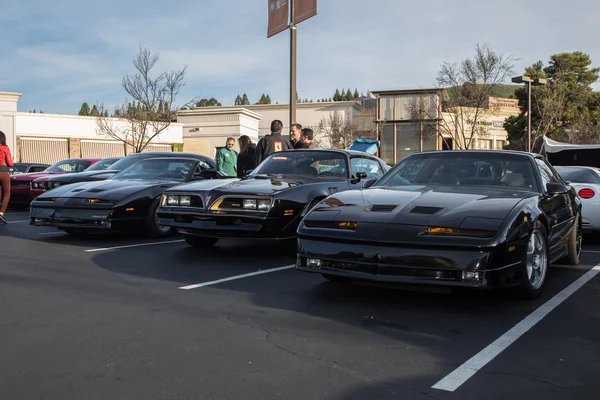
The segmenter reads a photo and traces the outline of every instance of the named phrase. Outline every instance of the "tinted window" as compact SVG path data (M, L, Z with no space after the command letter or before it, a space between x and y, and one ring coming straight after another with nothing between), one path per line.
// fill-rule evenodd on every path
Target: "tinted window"
M45 166L34 166L30 168L29 172L39 172L44 171L49 167Z
M354 177L356 177L358 172L362 172L366 173L368 178L378 178L382 176L384 171L382 169L380 163L372 159L356 157L351 159L351 172Z
M146 155L142 156L136 155L134 156L128 156L121 159L110 166L110 169L113 170L120 171L125 169L137 162L141 160L154 157L159 157L155 155Z
M569 181L575 183L587 183L600 184L600 175L596 171L589 169L583 168L554 167L557 171L565 181Z
M160 180L177 181L182 182L187 180L196 166L196 161L184 160L176 158L170 159L152 159L142 160L130 167L116 174L111 180Z
M14 164L14 166L9 169L9 174L14 175L16 175L24 173L27 171L27 166L22 164ZM30 171L33 172L35 171Z
M46 171L53 172L66 172L70 173L77 172L82 172L90 166L91 162L84 160L66 160L57 163L48 168Z
M249 176L264 175L306 175L316 177L338 177L347 178L348 174L348 167L347 160L344 154L327 151L306 151L296 150L292 152L276 153L271 155L262 162Z
M544 187L545 188L548 183L560 183L560 180L555 176L553 171L552 170L543 160L537 159L536 158L536 162L539 168L542 180Z
M105 170L107 169L117 161L120 159L118 158L110 158L108 159L104 159L99 161L87 169L87 171L96 171Z
M537 191L537 186L533 167L529 157L510 153L505 154L478 152L461 153L445 152L417 154L407 157L383 176L375 186L397 186L420 185L481 186L499 188L503 187Z

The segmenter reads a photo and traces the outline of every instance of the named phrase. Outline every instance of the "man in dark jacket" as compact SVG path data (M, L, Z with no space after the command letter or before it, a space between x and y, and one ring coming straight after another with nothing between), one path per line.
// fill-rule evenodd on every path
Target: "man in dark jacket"
M313 130L309 128L303 128L301 132L300 138L298 142L300 144L297 146L295 146L295 149L312 149L317 147L313 142L314 134Z
M297 123L291 124L290 135L291 140L290 141L294 148L294 149L301 148L302 148L302 144L300 139L302 130L302 125Z
M271 133L260 139L257 145L255 153L255 161L257 166L266 158L273 153L286 150L292 150L293 147L289 140L285 139L282 135L283 123L279 120L272 121L270 129Z

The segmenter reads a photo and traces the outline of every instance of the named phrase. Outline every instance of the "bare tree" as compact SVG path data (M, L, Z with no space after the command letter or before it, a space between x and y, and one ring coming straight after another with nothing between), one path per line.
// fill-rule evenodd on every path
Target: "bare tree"
M476 139L488 136L490 125L485 123L488 117L497 114L499 106L490 101L496 87L506 81L513 72L512 57L505 57L495 52L487 45L481 46L477 44L474 57L465 59L459 63L443 63L437 77L437 88L443 89L442 104L443 117L439 119L439 133L444 139L451 138L458 149L471 149Z
M420 151L423 151L423 147L424 141L429 140L436 139L438 131L439 116L439 108L437 103L431 95L421 94L412 99L406 106L407 111L411 120L415 121L420 125L416 136L420 141Z
M159 55L141 47L133 62L136 72L132 75L127 74L122 80L122 85L127 94L132 98L131 102L126 101L115 108L114 118L107 117L103 106L99 106L99 115L96 119L98 134L122 141L136 153L141 152L176 120L176 113L181 107L176 106L176 99L180 89L185 85L185 77L187 66L182 69L159 73L158 75L152 76L153 70L159 60Z
M360 130L359 129L356 122L349 116L343 117L338 113L333 113L326 117L322 118L315 129L321 143L329 142L330 148L344 149L348 148L352 143L352 142L358 138Z

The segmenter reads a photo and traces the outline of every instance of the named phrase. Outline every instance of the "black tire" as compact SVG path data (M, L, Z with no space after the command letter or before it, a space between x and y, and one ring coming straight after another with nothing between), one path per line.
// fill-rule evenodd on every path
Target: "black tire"
M350 279L348 278L336 275L329 274L323 273L322 276L328 280L332 282L341 283L345 283L350 281Z
M577 217L576 224L570 233L567 242L567 255L559 261L560 264L569 265L577 265L580 263L580 259L582 247L582 227L581 220Z
M208 249L212 248L216 245L219 240L218 238L198 236L194 235L184 234L184 238L187 243L191 246L197 248L204 249Z
M144 225L145 227L145 234L150 237L162 237L174 234L177 231L173 228L169 227L161 227L158 222L158 218L156 212L159 206L160 200L160 196L159 198L154 199L150 207L146 216Z
M533 299L539 297L545 286L547 279L549 268L549 259L548 238L546 228L537 220L528 239L528 244L525 250L521 267L520 276L521 283L519 289L522 296L528 299ZM532 266L531 273L531 277L528 271L528 258L539 264L543 271L538 270ZM538 271L538 278L534 277L535 271ZM530 255L530 249L532 254Z

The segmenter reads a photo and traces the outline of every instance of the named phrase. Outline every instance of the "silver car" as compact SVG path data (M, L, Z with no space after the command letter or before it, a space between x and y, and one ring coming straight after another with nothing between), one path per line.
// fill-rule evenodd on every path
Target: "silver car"
M554 166L564 180L570 183L575 189L582 201L582 226L584 230L589 231L600 232L600 168L583 166Z

